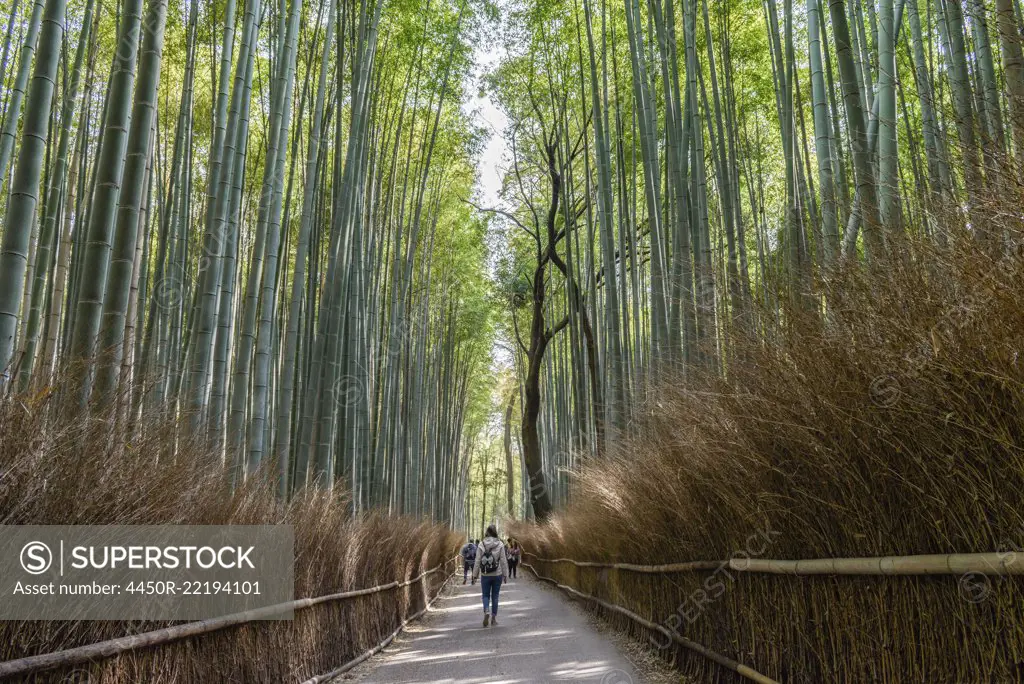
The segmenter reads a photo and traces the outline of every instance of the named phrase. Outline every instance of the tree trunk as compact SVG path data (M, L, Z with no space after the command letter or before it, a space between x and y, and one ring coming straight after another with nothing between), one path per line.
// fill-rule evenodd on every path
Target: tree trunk
M1009 106L1010 126L1012 133L1014 155L1018 174L1024 169L1024 55L1022 55L1021 40L1012 0L995 0L998 27Z
M5 390L11 377L15 337L22 299L25 289L25 276L30 242L38 198L40 176L49 130L48 122L62 40L64 32L65 0L47 0L43 13L45 18L33 71L23 127L23 139L11 184L12 192L5 219L2 249L0 253L0 391Z
M512 417L515 401L515 392L511 392L504 416L504 433L503 442L506 461L506 498L508 515L513 518L515 517L513 472L513 458L511 445L512 439Z

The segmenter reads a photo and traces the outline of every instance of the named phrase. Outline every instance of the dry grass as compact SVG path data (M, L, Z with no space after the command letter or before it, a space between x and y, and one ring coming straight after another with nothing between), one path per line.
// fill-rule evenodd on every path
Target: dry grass
M317 596L412 578L453 555L459 540L445 526L379 515L352 517L344 495L313 494L283 506L256 480L233 494L223 473L200 444L181 444L174 452L175 428L151 429L125 446L120 429L106 420L60 420L45 399L21 397L0 404L0 524L237 524L291 524L295 532L295 597ZM88 681L92 684L150 682L294 682L332 670L380 642L436 592L445 575L438 572L417 585L350 600L323 604L298 612L293 622L263 622L237 627L151 649L128 653L93 665L54 671L22 681L43 682ZM0 622L0 661L77 646L167 626L166 622L8 622Z
M794 314L770 344L746 345L724 380L709 378L665 383L654 392L632 440L619 446L607 461L586 466L577 476L574 505L541 528L523 526L513 532L538 556L652 564L748 555L782 559L1024 550L1024 255L1012 246L1024 244L1018 201L1014 210L992 213L993 232L1004 234L1004 246L988 251L960 229L944 250L914 239L898 246L899 257L868 272L858 269L834 274L820 286L829 310L824 320ZM1024 582L1021 578L939 577L798 577L710 572L652 576L577 568L567 564L539 564L537 569L563 583L624 606L767 675L786 682L1003 682L1024 680ZM661 651L696 681L732 681L736 677L697 655L673 648ZM646 638L622 618L607 616L616 624Z

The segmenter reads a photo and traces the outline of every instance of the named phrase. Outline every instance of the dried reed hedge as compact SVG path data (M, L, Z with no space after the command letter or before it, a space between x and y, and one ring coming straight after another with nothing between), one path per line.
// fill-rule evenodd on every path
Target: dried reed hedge
M221 470L199 444L184 444L172 425L126 440L117 422L99 419L67 421L56 419L44 397L21 397L0 404L0 524L195 524L292 524L295 532L295 594L299 599L411 579L451 557L460 541L445 526L380 515L352 517L343 494L311 494L283 507L257 478L233 494ZM354 599L325 603L297 612L293 621L253 623L122 655L91 664L55 670L14 681L83 683L299 682L334 669L380 643L407 618L423 608L447 577L448 571L435 573L416 584ZM171 622L83 622L0 621L0 661L65 649L165 627Z
M788 559L1024 551L1024 253L1020 203L990 215L994 244L979 244L964 227L950 229L948 245L939 249L931 239L899 243L886 263L828 274L820 290L827 314L821 318L782 308L779 325L760 344L745 344L738 333L722 379L696 376L663 384L651 393L635 437L619 445L605 462L586 464L576 479L572 505L542 527L521 526L512 532L538 557L654 564L750 557ZM726 567L668 574L649 574L529 560L541 574L627 609L774 679L786 682L1024 682L1024 578L975 575L903 577L795 576L732 572ZM695 681L736 681L740 677L619 615L597 608L612 622L650 642Z

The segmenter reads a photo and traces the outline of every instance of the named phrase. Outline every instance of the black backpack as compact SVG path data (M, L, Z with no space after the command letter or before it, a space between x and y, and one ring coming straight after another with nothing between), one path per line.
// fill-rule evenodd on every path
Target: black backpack
M499 568L499 561L497 555L492 552L492 548L496 550L499 547L491 547L483 546L483 552L481 558L481 572L486 574L497 572Z

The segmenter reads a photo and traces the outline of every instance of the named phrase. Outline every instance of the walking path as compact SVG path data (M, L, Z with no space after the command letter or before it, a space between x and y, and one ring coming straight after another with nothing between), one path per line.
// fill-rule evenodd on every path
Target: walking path
M354 680L366 684L542 684L550 682L590 682L594 684L641 684L641 677L612 641L594 629L587 619L560 594L520 571L520 578L501 587L498 626L482 627L483 611L479 585L455 585L449 595L439 598L422 622L413 625L390 647L348 676L348 681Z

